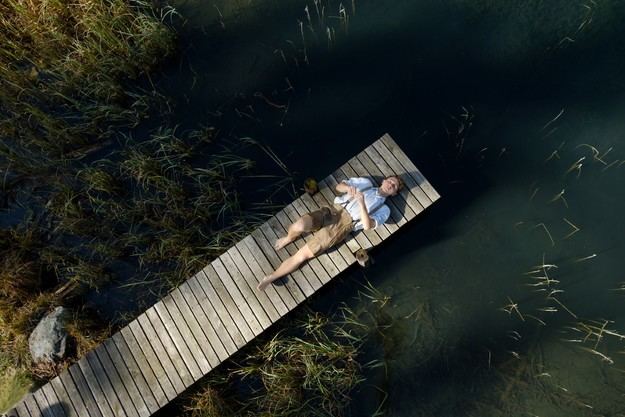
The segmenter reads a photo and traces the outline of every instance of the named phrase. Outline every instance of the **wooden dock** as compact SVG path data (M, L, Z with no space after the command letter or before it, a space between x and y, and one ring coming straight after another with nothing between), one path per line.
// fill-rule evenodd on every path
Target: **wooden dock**
M8 415L23 417L71 417L75 416L106 417L146 417L156 412L209 372L355 262L354 252L360 248L369 249L381 243L440 197L435 190L389 135L385 135L319 183L320 191L313 196L305 193L188 280L61 374L36 391L27 395ZM335 185L342 180L354 176L380 178L398 174L407 185L398 196L386 199L392 213L388 223L375 229L353 233L345 243L310 261L292 274L284 286L270 285L265 292L258 292L255 287L260 280L305 243L307 236L276 252L273 248L274 241L285 233L289 224L305 213L332 203Z

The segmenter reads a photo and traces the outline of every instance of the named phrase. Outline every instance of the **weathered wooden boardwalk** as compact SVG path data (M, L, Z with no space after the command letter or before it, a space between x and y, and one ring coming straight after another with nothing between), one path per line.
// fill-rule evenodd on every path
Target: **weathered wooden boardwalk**
M438 199L439 195L389 135L385 135L319 183L320 191L312 197L304 194L187 281L60 375L27 397L7 414L22 417L38 416L53 417L87 416L96 417L147 417L154 413L282 317L355 262L353 252L360 248L368 249L379 244ZM255 288L259 280L305 243L307 236L277 252L272 248L276 238L284 234L289 224L305 213L332 202L336 183L353 176L381 178L390 175L399 175L407 185L399 195L386 200L392 212L388 223L375 229L356 233L340 246L310 261L292 274L284 286L269 286L265 292L258 292Z

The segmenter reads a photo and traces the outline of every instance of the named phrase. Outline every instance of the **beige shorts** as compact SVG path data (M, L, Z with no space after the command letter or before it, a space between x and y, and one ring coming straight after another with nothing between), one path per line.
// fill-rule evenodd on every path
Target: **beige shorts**
M335 205L321 208L305 215L303 217L309 216L312 221L312 225L313 237L306 243L315 256L343 241L352 230L352 219L350 215L342 206L335 204Z

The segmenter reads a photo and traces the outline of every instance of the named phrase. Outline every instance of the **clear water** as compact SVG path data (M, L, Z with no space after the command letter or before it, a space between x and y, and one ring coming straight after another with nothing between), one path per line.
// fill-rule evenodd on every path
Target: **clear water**
M625 2L613 0L570 1L388 0L345 2L343 15L338 1L322 0L325 18L321 25L313 1L219 1L213 2L188 1L175 3L187 22L179 33L183 53L156 83L166 93L175 97L175 119L190 126L214 123L224 126L224 135L251 136L270 146L301 182L308 176L322 178L384 133L390 133L440 193L443 198L373 253L375 264L366 270L352 269L313 299L313 308L330 312L339 299L350 303L364 278L392 298L384 319L390 326L367 346L366 359L384 359L386 367L367 371L368 379L354 395L352 415L427 416L625 416L625 341L603 332L601 338L571 329L594 320L613 332L625 333L624 283L625 227L623 182L625 170L625 96ZM547 270L550 286L532 286L540 273L525 274L542 264L558 265Z

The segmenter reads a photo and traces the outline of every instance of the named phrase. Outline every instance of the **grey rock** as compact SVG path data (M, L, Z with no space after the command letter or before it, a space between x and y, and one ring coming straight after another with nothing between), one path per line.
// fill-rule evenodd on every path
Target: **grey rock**
M32 358L34 362L52 362L57 359L61 359L65 354L68 334L65 328L65 320L68 313L64 307L57 307L54 311L45 316L38 324L29 337L29 347Z

